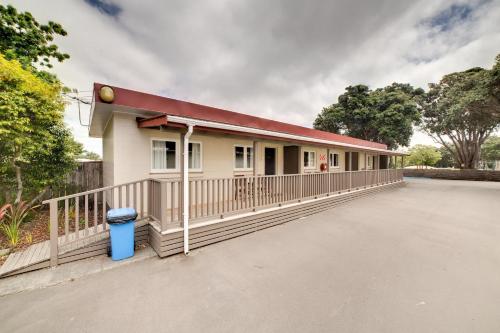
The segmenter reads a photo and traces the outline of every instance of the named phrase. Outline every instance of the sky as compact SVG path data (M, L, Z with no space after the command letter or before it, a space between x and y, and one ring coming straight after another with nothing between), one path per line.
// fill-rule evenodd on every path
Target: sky
M206 0L202 1L102 0L1 1L30 12L42 23L52 20L62 24L69 34L54 40L62 52L70 53L71 59L54 66L53 70L66 86L77 89L84 98L89 99L94 81L310 127L322 108L336 102L348 85L365 84L372 88L383 87L394 82L408 83L426 89L429 82L437 82L445 74L474 67L491 68L496 54L500 53L500 0L456 1L389 0L385 1L347 0L341 1L255 0L249 1ZM87 150L102 153L101 139L89 138L87 127L81 125L77 103L67 106L65 119L78 141L82 142ZM417 130L410 144L433 144L432 139ZM81 105L81 121L85 126L89 121L89 106Z

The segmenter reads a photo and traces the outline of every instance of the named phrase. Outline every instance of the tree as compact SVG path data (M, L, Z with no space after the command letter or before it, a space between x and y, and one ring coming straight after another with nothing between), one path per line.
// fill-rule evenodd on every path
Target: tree
M422 89L415 89L409 84L392 83L392 85L372 91L365 85L348 86L344 94L340 95L337 103L323 109L314 122L314 128L326 131L343 134L366 140L385 143L391 150L401 146L408 146L413 130L413 125L419 121L420 115L414 97L424 93Z
M48 188L59 183L67 172L73 169L75 156L81 152L81 145L75 141L63 122L64 105L61 94L65 89L55 75L40 69L53 67L50 62L53 58L60 62L70 58L68 54L59 52L57 45L53 44L54 37L68 35L60 24L50 21L46 24L41 24L28 12L18 12L13 6L0 6L0 169L0 193L5 194L5 199L9 202L11 193L15 192L15 202L19 203L24 192L30 194L32 198L31 205L42 196Z
M494 165L494 162L500 160L500 137L498 136L490 136L484 143L481 149L481 152L482 160L486 162L489 166L491 169Z
M7 60L16 59L25 67L34 67L34 65L39 65L43 67L51 68L50 59L53 58L61 62L69 58L68 54L59 52L58 47L51 43L56 35L65 36L68 34L60 24L50 21L46 24L41 24L28 12L19 12L11 5L4 6L0 4L0 52L4 54Z
M432 146L426 145L415 145L409 149L409 153L408 162L409 165L422 166L434 166L441 158L441 154L437 148Z
M500 160L500 136L490 136L485 142L482 147L482 155L483 159L489 161L493 161Z
M476 168L480 159L481 146L490 135L500 124L500 54L496 59L496 63L492 70L488 70L481 68L474 68L461 72L452 73L444 76L439 83L429 85L430 89L419 102L423 112L423 123L422 128L437 142L447 148L449 152L453 153L461 168Z
M101 156L98 154L94 152L85 150L78 156L78 158L82 158L92 160L101 160Z
M441 158L440 159L435 165L436 167L441 168L452 168L457 167L457 162L453 153L450 152L446 147L442 146L438 149L441 154Z
M74 161L76 156L81 153L81 145L74 140L70 132L66 129L63 121L64 109L64 104L61 93L63 88L59 82L51 83L45 81L30 71L26 69L16 60L8 60L0 55L0 169L1 185L7 187L6 192L15 187L15 203L19 203L26 188L36 194L30 204L34 204L48 188L61 180L63 176L75 167Z

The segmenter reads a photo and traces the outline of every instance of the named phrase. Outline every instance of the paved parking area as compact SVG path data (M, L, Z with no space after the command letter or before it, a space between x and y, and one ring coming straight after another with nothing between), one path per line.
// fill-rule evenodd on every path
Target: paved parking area
M407 186L360 199L314 216L193 251L189 257L177 256L161 260L153 258L82 278L53 287L0 297L0 331L7 332L500 332L500 183L410 179Z

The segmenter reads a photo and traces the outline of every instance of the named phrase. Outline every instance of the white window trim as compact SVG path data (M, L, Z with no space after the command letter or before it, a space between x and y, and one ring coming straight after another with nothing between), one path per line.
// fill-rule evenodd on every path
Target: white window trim
M330 168L334 168L336 169L340 168L340 153L336 152L330 152L329 155L329 161L328 159L329 166ZM336 154L337 156L337 164L339 165L335 166L330 164L331 159L330 158L331 155L333 155Z
M180 170L180 150L179 152L180 146L180 140L176 139L166 138L159 138L155 137L150 139L150 173L158 174L167 173L178 173ZM176 150L175 154L176 168L174 169L153 169L153 141L175 142L176 144Z
M304 163L303 159L305 154L314 153L314 166L305 166L304 164L304 169L311 170L313 170L317 168L316 157L316 151L312 150L304 150L303 153L302 159L302 163ZM310 162L310 160L307 161Z
M193 168L189 168L190 171L195 172L202 172L203 170L203 146L202 142L198 141L191 141L190 139L189 143L201 144L200 145L200 168L196 168L196 169Z
M253 166L255 157L255 153L253 145L235 144L233 146L233 167L234 171L253 171ZM243 158L244 164L246 164L247 156L247 148L251 148L253 153L252 160L252 166L248 168L237 168L236 165L236 153L235 149L236 147L240 147L244 148L244 153Z

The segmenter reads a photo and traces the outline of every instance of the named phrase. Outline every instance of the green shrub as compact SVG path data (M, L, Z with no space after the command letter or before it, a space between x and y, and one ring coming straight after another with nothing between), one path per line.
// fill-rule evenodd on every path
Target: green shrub
M22 201L15 205L8 204L3 206L0 210L0 223L1 221L0 228L1 230L9 240L9 244L14 247L18 244L20 237L20 226L29 214L35 207L29 207L26 203Z

